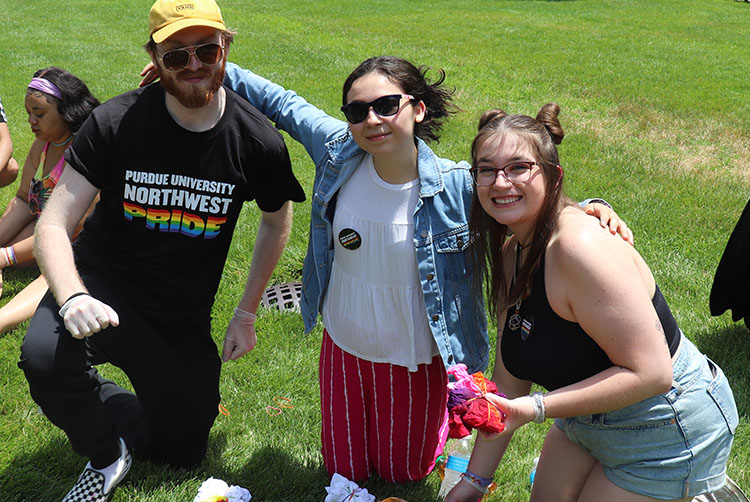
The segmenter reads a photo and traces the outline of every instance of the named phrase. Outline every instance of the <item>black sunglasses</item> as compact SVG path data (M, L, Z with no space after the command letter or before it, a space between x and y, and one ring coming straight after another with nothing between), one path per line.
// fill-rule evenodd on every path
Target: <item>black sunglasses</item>
M223 47L217 43L208 43L200 45L185 47L167 51L159 56L166 70L173 72L181 71L189 64L190 56L194 54L198 61L204 65L211 66L216 64L223 58Z
M362 102L356 102L348 103L340 108L349 123L356 124L361 122L366 119L371 107L379 116L391 116L397 114L400 108L401 99L416 100L413 96L406 94L395 94L383 96L368 103Z

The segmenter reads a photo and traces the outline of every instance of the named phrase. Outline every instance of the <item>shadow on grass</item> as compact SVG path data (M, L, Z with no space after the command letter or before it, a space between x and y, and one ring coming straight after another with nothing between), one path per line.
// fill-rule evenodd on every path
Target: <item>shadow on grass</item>
M251 492L253 499L266 502L317 501L323 500L326 495L325 487L329 486L330 479L323 465L304 465L281 450L268 446L256 452L245 465L239 477L247 480L245 485ZM424 481L400 485L389 484L376 476L372 476L369 480L358 484L379 500L394 496L416 501L436 500L437 490Z
M737 406L739 415L748 418L750 414L750 364L750 332L743 322L739 322L718 330L708 330L700 332L696 336L698 348L722 368L732 388Z
M47 442L45 447L29 453L22 453L13 458L7 467L0 472L0 493L9 500L21 501L61 500L70 486L65 487L64 479L75 480L80 473L81 465L75 465L72 461L70 447L65 440Z
M32 452L18 454L0 474L0 500L18 502L60 501L73 485L86 464L86 459L73 452L67 439L61 435L45 443L45 446ZM207 457L199 467L192 469L173 468L163 464L156 464L147 460L135 458L130 471L119 490L136 491L139 499L146 498L151 494L163 492L166 486L178 486L192 482L196 479L204 480L212 476L222 478L231 479L234 474L226 472L221 463L221 453L226 445L226 438L220 434L212 434ZM197 493L197 486L190 499Z
M304 465L284 451L270 446L266 446L256 451L238 473L238 479L245 479L244 485L251 493L254 500L273 502L278 502L294 500L321 500L326 497L324 487L329 485L327 473L321 465Z
M244 464L233 463L234 467L228 467L224 457L227 446L227 439L222 433L212 433L206 458L199 467L192 469L178 469L136 458L127 477L117 492L131 500L163 500L166 491L171 492L181 501L192 500L202 482L210 477L218 478L248 488L253 496L253 500L268 502L309 501L319 501L326 497L325 486L330 485L326 470L320 465L304 465L283 451L269 446L256 451ZM62 434L46 442L43 447L34 451L18 453L0 473L0 500L18 502L58 501L62 499L78 477L87 461L73 452L67 440ZM435 498L433 493L415 500L430 500ZM390 493L389 489L381 492Z

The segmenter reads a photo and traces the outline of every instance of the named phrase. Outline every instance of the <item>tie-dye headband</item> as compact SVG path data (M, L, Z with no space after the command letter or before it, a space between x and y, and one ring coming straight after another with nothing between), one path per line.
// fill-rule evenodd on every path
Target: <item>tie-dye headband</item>
M34 77L29 84L27 88L38 90L51 95L61 100L63 98L62 94L60 90L55 84L44 78Z

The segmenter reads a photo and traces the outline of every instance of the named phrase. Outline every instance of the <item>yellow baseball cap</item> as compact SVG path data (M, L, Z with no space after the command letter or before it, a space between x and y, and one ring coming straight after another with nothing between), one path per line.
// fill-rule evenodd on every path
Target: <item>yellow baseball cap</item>
M148 20L150 34L155 43L161 43L179 30L194 26L204 26L226 31L219 7L214 0L156 0L150 11Z

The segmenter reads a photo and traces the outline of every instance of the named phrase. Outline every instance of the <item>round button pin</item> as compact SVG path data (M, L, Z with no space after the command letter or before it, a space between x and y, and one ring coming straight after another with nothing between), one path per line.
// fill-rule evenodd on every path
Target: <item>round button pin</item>
M350 228L346 228L341 230L338 236L339 241L344 248L351 250L355 250L360 247L362 242L361 237L356 231Z

